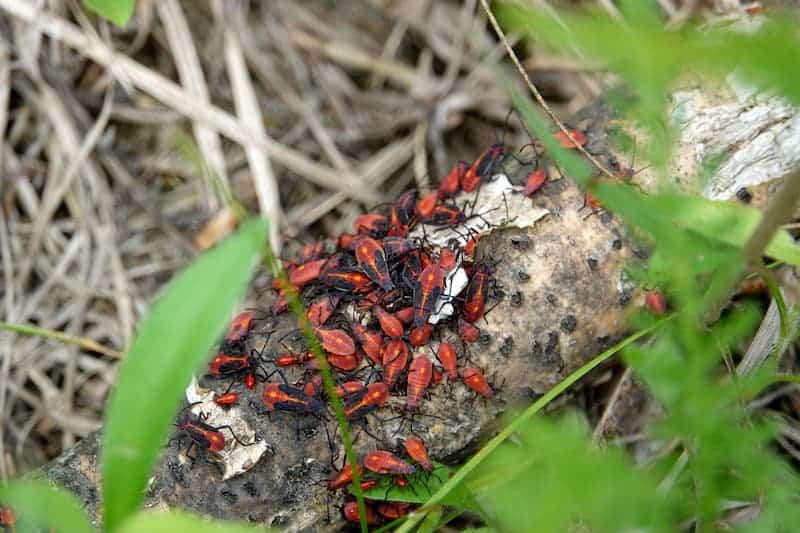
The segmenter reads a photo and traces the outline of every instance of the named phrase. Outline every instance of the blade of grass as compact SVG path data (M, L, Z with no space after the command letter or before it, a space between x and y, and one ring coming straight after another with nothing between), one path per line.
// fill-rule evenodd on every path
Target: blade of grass
M357 465L357 459L353 446L349 425L345 417L343 403L336 391L336 386L331 372L330 365L322 349L318 339L308 320L302 303L296 291L289 281L287 274L282 268L270 249L267 246L264 250L265 263L267 267L279 280L281 288L289 304L291 310L297 319L299 328L306 340L315 358L329 402L335 414L337 422L342 432L342 439L348 464ZM355 494L359 513L360 526L362 533L367 533L368 527L363 492L361 488L361 477L358 469L352 468L352 474L351 491Z
M9 506L14 510L18 521L22 519L26 527L21 526L20 531L29 531L32 524L44 527L50 530L67 531L77 533L90 533L94 530L78 499L66 490L56 488L42 481L19 480L0 486L0 501Z
M41 337L56 340L68 344L76 345L82 349L99 353L118 359L123 358L124 353L118 351L107 347L87 338L73 336L60 332L29 325L15 324L0 322L0 330L5 330L27 335Z
M159 450L168 432L168 425L174 414L183 389L194 371L207 359L209 350L219 337L235 303L240 297L264 245L267 229L265 220L252 220L244 223L237 233L202 256L170 282L143 322L120 369L117 386L109 402L103 449L103 479L104 511L106 530L114 531L135 511L141 501L146 483Z
M441 502L452 491L484 460L504 441L536 414L562 393L592 370L630 344L654 331L672 318L668 317L632 335L594 358L565 378L524 411L495 437L491 440L449 479L428 501L424 506L408 516L406 521L395 533L402 533L408 532L425 517L429 509Z

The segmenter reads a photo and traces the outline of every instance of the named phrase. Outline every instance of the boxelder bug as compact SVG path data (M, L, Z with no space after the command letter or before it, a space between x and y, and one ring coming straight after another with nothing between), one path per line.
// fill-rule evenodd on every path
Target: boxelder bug
M458 328L459 334L461 338L464 342L471 343L478 341L480 336L480 332L479 328L463 319L464 318L458 318Z
M534 193L540 189L547 179L547 174L542 170L538 169L528 174L523 194L528 197L532 197Z
M224 339L224 343L228 345L238 345L244 342L249 334L253 327L255 318L252 312L247 311L239 314L232 320Z
M355 351L355 344L352 338L344 331L340 329L316 328L315 331L323 348L329 352L338 355L352 355Z
M408 360L408 349L404 341L399 339L391 339L384 345L382 350L383 358L383 365L384 371L383 380L390 389L395 384L400 374L406 367Z
M256 377L254 373L250 372L249 371L246 375L245 374L244 383L247 389L250 390L254 389L256 384Z
M325 241L315 241L304 245L298 255L298 262L303 263L318 259L320 259L324 251Z
M386 255L382 246L378 241L369 237L363 237L357 243L355 249L356 258L360 267L369 278L381 287L385 291L391 291L395 287L390 277L386 259Z
M430 384L432 376L432 364L429 358L425 355L421 355L412 361L409 369L407 381L407 392L406 409L413 410L417 408L425 391Z
M433 212L439 199L439 191L432 191L425 196L416 203L415 210L420 219L424 220L432 215Z
M362 324L358 322L352 322L351 328L354 337L358 340L367 356L370 360L379 365L383 363L381 349L383 338L380 332L372 331Z
M336 369L343 372L349 372L355 370L358 366L361 360L360 354L356 353L345 355L340 355L331 353L327 355L327 359L330 365Z
M493 398L493 392L482 373L476 368L471 367L466 369L462 373L462 381L471 389L486 398Z
M363 383L359 381L349 381L339 384L336 388L336 392L339 397L342 397L354 395L360 392L366 388Z
M326 262L325 258L310 261L289 269L288 275L289 281L294 287L299 288L319 278L323 266Z
M458 207L442 204L438 204L431 210L430 215L421 218L424 223L435 226L447 226L449 227L462 225L466 222L467 218L465 214Z
M432 263L423 270L413 288L413 303L415 311L414 322L415 326L419 327L426 324L436 302L442 292L444 277L442 270L436 263Z
M358 216L354 221L353 226L356 232L361 235L368 234L378 237L382 237L388 229L388 221L386 216L376 213L368 213Z
M483 179L490 177L495 166L503 159L504 153L504 145L501 143L496 143L485 150L466 171L462 176L461 185L461 189L465 192L471 192L475 190Z
M341 298L339 295L326 295L321 297L315 302L308 307L306 315L310 323L313 327L319 327L325 324L334 312Z
M410 436L405 441L404 446L409 456L415 461L427 472L431 472L433 469L433 465L429 458L428 453L423 441L419 437Z
M350 501L345 504L343 508L343 515L347 521L357 523L360 521L357 503L356 501ZM375 525L379 522L376 513L370 505L365 504L365 516L367 524L371 525Z
M473 268L473 272L465 294L464 311L464 318L470 322L474 322L481 318L484 314L488 288L490 271L488 267L483 265L477 265Z
M306 394L304 390L284 383L268 383L262 394L262 402L270 411L277 410L301 413L313 414L319 418L323 418L324 403L318 396L310 396Z
M183 413L179 417L176 423L178 431L189 437L192 442L186 452L187 456L192 447L196 446L203 450L207 450L216 453L222 452L226 445L226 441L222 431L226 429L229 431L236 442L243 446L250 446L256 442L244 443L236 436L231 427L227 425L214 427L205 421L206 415L202 414L195 416L188 411L194 404L190 404L185 408Z
M356 420L364 417L384 404L388 400L389 394L389 387L384 383L370 383L367 388L345 398L345 415L348 420Z
M582 146L586 144L587 141L585 136L580 130L570 129L569 132L576 142L573 142L563 131L559 131L553 134L553 137L558 141L562 148L569 149L574 149L578 146Z
M403 334L403 326L401 321L393 315L386 311L383 307L377 305L373 307L373 312L378 320L382 329L386 335L392 338L400 338Z
M444 370L450 380L457 380L458 378L456 367L457 367L457 354L453 345L446 341L442 341L439 346L437 355L439 360L442 364Z
M332 491L340 489L352 482L353 472L352 465L346 464L341 471L328 482L327 486L327 490ZM356 469L361 477L362 472L362 468L360 465L356 465Z
M438 190L441 196L450 196L457 193L460 189L460 184L469 164L463 161L458 161L446 176L442 180L439 185Z
M390 236L383 239L382 244L387 257L391 258L395 258L403 256L415 249L419 247L414 240L398 237Z
M358 239L358 235L347 233L342 233L337 239L337 247L341 250L349 251L353 250L354 246Z
M404 324L409 324L413 322L413 318L414 312L413 306L409 306L400 309L395 312L394 316Z
M233 392L229 392L233 385L232 381L225 392L221 394L215 393L213 400L216 404L222 407L229 407L237 403L239 398L239 393Z
M376 508L377 512L382 516L390 520L394 520L406 516L409 512L411 505L410 503L394 502L380 502Z
M665 314L667 309L666 299L660 291L656 290L653 290L645 292L645 306L647 310L656 315L660 316Z
M363 460L363 464L366 469L379 474L387 474L410 475L414 474L416 470L414 466L401 459L389 451L381 450L376 450L366 455Z
M408 338L411 345L415 347L419 347L425 345L429 340L433 330L432 326L429 324L425 324L422 326L413 328L410 332Z

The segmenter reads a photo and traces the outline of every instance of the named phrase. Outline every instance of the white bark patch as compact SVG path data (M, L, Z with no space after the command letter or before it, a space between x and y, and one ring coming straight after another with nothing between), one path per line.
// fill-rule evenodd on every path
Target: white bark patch
M241 409L237 406L232 406L227 410L213 402L215 391L201 388L194 377L184 392L189 403L201 402L189 409L193 414L198 416L202 413L207 417L205 422L215 427L227 425L231 427L241 441L246 443L253 442L255 438L255 431L241 418ZM223 466L223 481L232 478L253 468L269 448L268 442L262 440L252 445L246 446L239 445L226 428L222 430L226 444L225 448L215 456Z
M471 237L489 234L495 229L508 227L527 228L550 212L545 209L532 207L530 199L519 193L505 174L496 174L490 182L482 184L477 193L460 193L454 198L457 205L479 205L472 214L472 207L467 207L465 213L468 217L467 223L451 228L444 228L422 223L411 232L410 237L421 238L425 236L429 244L439 248L446 247L453 238L463 247ZM453 314L454 308L450 302L464 290L469 282L466 273L460 266L464 255L459 253L456 266L445 279L445 285L429 319L429 324L435 324Z

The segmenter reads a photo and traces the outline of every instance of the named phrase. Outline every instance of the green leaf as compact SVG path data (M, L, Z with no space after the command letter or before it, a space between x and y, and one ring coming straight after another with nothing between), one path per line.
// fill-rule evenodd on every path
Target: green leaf
M437 491L450 476L451 468L436 462L435 467L430 474L419 469L418 473L405 479L410 483L405 487L396 486L390 477L383 477L377 485L364 493L364 497L374 500L383 500L416 503L425 503L431 495Z
M85 7L118 26L122 27L126 25L134 13L135 0L82 0Z
M266 221L252 220L245 223L235 235L202 256L172 280L142 323L119 372L117 386L109 400L103 450L103 477L106 529L111 532L136 510L142 498L147 479L166 436L182 392L194 371L208 358L209 349L219 337L234 305L240 297L263 247L266 237Z
M667 237L677 229L693 232L705 238L727 246L742 248L761 220L761 213L755 208L730 202L713 201L701 197L672 193L645 195L628 186L615 183L599 183L594 194L611 209L624 217L630 223L643 229L658 239ZM800 267L800 249L785 231L779 231L773 237L766 249L766 255Z
M17 522L21 524L29 524L28 528L20 527L20 531L33 529L32 525L45 528L78 533L89 533L94 531L90 522L79 501L71 494L65 490L54 487L45 482L37 481L13 481L0 487L0 501L9 506L13 509Z
M123 533L167 533L180 532L205 533L252 533L256 531L275 531L270 529L242 524L211 521L178 511L172 510L168 512L144 512L136 514L128 520L118 530Z

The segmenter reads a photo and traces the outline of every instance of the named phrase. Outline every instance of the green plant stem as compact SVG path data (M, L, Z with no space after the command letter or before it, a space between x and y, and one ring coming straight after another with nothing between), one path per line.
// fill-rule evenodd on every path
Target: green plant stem
M594 358L582 366L556 385L529 407L495 437L491 440L449 479L428 501L424 506L408 516L407 520L395 533L403 533L408 532L423 519L428 509L439 503L463 481L483 461L505 440L536 414L567 389L591 371L630 344L659 328L672 317L668 317L632 335Z
M353 446L349 426L344 413L344 407L341 399L336 392L336 386L331 373L330 366L323 352L320 344L306 316L305 310L295 290L289 281L288 277L273 255L271 249L267 246L264 251L267 266L274 276L278 277L284 294L303 334L316 360L330 404L333 409L339 426L342 431L342 439L348 464L351 465L352 475L351 491L356 495L360 525L362 533L367 533L366 511L359 472L355 467L357 460Z
M72 336L64 333L28 325L11 324L0 321L0 330L4 330L32 336L36 336L56 340L68 344L75 345L85 350L100 353L116 359L120 359L124 357L124 353L112 349L102 345L90 339Z
M755 268L763 267L762 257L773 236L780 226L790 219L800 196L800 170L786 176L780 189L772 199L764 211L762 219L742 249L742 266L727 273L718 281L717 286L711 293L710 303L704 316L705 323L709 324L715 322L748 267Z

